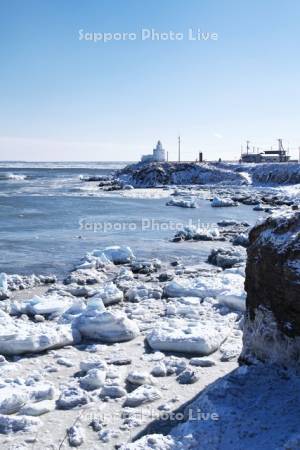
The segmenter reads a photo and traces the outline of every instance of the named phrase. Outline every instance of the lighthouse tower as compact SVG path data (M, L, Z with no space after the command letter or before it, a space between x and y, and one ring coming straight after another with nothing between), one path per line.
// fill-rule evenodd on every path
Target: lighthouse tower
M144 155L142 156L141 160L143 163L160 162L165 162L166 160L166 153L162 146L160 139L157 143L156 147L153 149L153 153L152 154Z
M157 148L153 149L153 160L159 162L164 162L166 159L165 151L162 146L160 139L157 143L156 147Z

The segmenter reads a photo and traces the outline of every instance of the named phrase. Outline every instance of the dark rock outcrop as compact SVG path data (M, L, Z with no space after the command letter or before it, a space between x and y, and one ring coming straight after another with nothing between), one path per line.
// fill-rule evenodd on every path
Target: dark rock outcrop
M141 163L129 165L117 173L117 177L120 183L128 183L135 187L152 187L164 185L175 185L212 184L223 183L239 185L247 184L248 182L244 176L236 172L216 167L208 163L201 163L191 162L185 163L163 162L154 162L150 163Z
M245 287L247 293L245 326L244 331L244 345L240 360L250 362L256 359L264 361L272 361L282 363L300 362L300 213L296 212L269 218L263 223L253 228L249 235L250 245L247 252L248 256Z

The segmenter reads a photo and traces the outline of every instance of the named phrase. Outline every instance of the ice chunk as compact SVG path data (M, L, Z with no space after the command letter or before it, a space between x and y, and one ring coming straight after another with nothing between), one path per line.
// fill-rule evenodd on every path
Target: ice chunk
M238 204L231 199L229 198L222 198L215 196L217 197L214 197L211 203L211 206L214 207L226 207L237 206Z
M24 416L12 416L0 415L0 433L3 434L15 433L19 431L36 431L36 429L42 425L42 422L37 418L28 417Z
M199 324L195 321L191 324L182 319L174 319L168 323L162 324L150 332L147 336L147 341L151 348L155 350L179 352L202 355L209 355L217 350L230 333L230 327L225 321L217 323L213 320L209 321L207 317L207 322Z
M35 296L31 299L25 301L18 305L14 304L15 310L19 309L19 312L31 315L40 315L61 314L65 311L72 306L73 302L70 297L63 297L53 294L54 295L41 297L39 296Z
M106 371L95 368L91 369L90 369L84 377L80 378L80 387L88 391L98 389L104 385L106 377Z
M133 339L139 334L139 329L137 325L134 321L127 318L127 316L120 312L111 312L105 311L103 312L95 310L87 310L80 315L75 321L74 325L79 331L83 337L90 339L94 339L98 341L109 342L121 342Z
M115 264L123 264L128 263L133 260L135 259L135 257L130 247L126 246L109 246L111 247L106 247L103 251L101 250L95 250L92 252L92 256L98 257L103 255L104 254L106 258Z
M161 395L158 389L150 385L142 385L129 394L128 394L124 404L124 406L135 407L139 406L142 404L149 403L161 398Z
M38 353L50 349L62 347L80 342L80 336L77 330L72 328L70 324L58 324L38 323L34 324L30 322L25 322L19 319L13 320L7 315L7 320L4 324L0 319L1 328L0 329L0 353L7 355L18 355L26 353Z
M93 300L97 298L99 298L103 301L104 305L108 305L120 302L123 300L123 293L119 288L118 290L117 286L112 282L105 284L96 294L92 299Z
M25 405L29 398L28 392L24 389L11 386L7 386L0 389L0 414L11 414L15 413L19 411L21 407Z
M69 387L65 389L64 389L59 398L57 401L57 408L60 409L66 410L71 409L75 407L84 405L88 403L88 399L86 393L81 389L77 387Z

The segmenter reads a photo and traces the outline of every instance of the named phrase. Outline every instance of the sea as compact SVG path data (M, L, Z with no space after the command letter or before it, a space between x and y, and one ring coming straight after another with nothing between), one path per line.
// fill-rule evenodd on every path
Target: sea
M242 205L237 208L212 208L207 200L199 200L197 209L190 209L165 206L169 193L161 189L154 192L146 190L126 193L104 192L98 187L98 182L84 182L85 177L112 174L127 164L123 162L60 162L56 163L0 162L0 272L24 274L54 274L61 277L73 268L87 252L113 245L129 245L138 258L158 258L165 262L180 258L184 262L197 264L205 261L212 248L224 243L208 242L188 242L174 243L170 240L178 229L191 224L204 227L216 227L216 223L223 219L233 219L247 221L252 225L259 219L259 213L253 211L252 207Z

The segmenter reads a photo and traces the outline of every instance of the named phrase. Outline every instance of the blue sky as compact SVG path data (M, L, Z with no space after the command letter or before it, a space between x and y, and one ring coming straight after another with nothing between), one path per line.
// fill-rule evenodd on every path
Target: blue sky
M265 148L274 145L279 137L293 149L291 153L297 157L300 143L300 61L299 57L300 37L300 4L298 0L260 0L244 1L238 0L113 0L0 0L0 160L137 160L142 153L151 151L157 139L161 139L172 160L176 155L177 137L180 132L182 140L182 154L184 159L195 159L201 149L207 159L239 157L241 144L248 138L255 147ZM85 32L135 32L139 37L134 41L91 42L79 39L79 29ZM142 41L139 34L143 28L152 28L159 32L175 31L185 34L182 41ZM218 41L188 41L187 34L189 28L218 34Z

